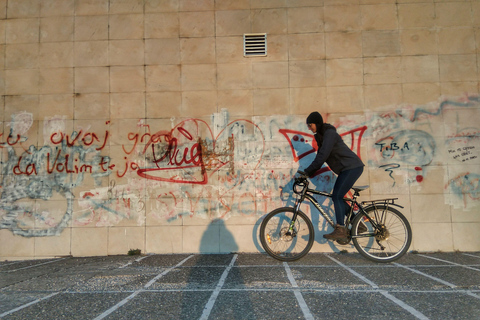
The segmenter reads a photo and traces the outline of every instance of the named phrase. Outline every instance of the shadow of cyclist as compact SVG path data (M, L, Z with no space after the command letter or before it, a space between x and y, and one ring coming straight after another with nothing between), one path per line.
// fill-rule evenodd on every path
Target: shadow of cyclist
M202 236L199 247L199 254L192 258L191 264L189 268L188 282L183 295L183 303L181 319L198 319L203 315L208 314L213 318L236 319L254 319L248 291L241 290L235 291L223 291L220 289L241 289L245 287L241 268L232 268L232 263L236 263L235 257L234 253L238 252L239 248L232 233L229 231L222 219L214 219L210 223ZM198 313L198 306L204 306L199 315Z

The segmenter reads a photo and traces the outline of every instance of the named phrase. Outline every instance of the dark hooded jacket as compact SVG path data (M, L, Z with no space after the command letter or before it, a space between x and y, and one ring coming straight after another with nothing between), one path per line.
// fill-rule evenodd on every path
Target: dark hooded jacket
M339 174L343 171L353 169L359 167L363 167L364 165L360 158L346 145L342 138L337 132L335 127L326 123L317 123L317 132L315 135L315 139L317 143L318 147L317 153L315 158L311 164L304 171L309 177L313 176L317 170L321 168L324 163L326 163L334 173Z

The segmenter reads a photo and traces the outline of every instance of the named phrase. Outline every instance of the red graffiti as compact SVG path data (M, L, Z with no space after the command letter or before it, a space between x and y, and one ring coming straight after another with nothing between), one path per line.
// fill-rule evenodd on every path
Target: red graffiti
M315 139L313 134L308 133L300 131L285 129L280 129L279 132L284 135L288 142L289 142L293 157L295 162L297 162L301 159L317 151L318 147ZM367 129L366 125L358 128L348 131L339 135L344 138L351 138L350 149L356 153L361 158L361 141L364 133ZM306 144L310 141L306 139L311 139L311 147L302 148L298 148L298 143L302 144ZM329 167L324 167L316 172L315 176L327 171L331 171Z
M77 144L82 144L87 147L97 142L101 142L100 138L96 133L92 132L83 132L83 129L78 132L74 132L70 137L68 134L61 132L54 132L50 137L50 141L55 145L66 143L67 147L72 147ZM105 148L109 136L109 132L107 129L103 138L103 142L101 146L94 149L99 151ZM110 123L108 120L106 124ZM72 136L75 134L75 137Z
M233 159L234 146L233 142L235 138L233 133L230 135L228 130L240 122L256 127L260 133L261 131L253 122L246 120L237 120L228 124L214 139L213 132L205 121L197 119L190 119L181 122L169 132L162 131L149 136L149 140L146 145L144 152L151 152L152 163L153 167L137 169L137 174L143 178L174 183L201 184L207 184L210 176L221 168L231 163ZM228 147L222 153L216 149L220 142L228 142ZM259 165L262 154L264 149L259 157L258 162L255 167ZM178 170L182 170L182 174L177 174ZM205 135L202 140L202 135Z

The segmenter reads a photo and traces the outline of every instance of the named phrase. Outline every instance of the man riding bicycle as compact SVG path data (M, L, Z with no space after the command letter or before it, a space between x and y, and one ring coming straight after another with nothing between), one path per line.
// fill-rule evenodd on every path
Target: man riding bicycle
M344 222L347 209L347 205L343 200L344 196L352 187L363 172L364 165L360 158L346 145L334 126L328 123L324 123L321 114L317 112L312 112L306 119L307 125L314 135L318 148L316 156L312 163L303 172L299 170L299 174L311 177L326 163L337 176L332 193L336 220L336 226L332 233L323 235L324 238L331 240L342 240L348 238L348 232Z

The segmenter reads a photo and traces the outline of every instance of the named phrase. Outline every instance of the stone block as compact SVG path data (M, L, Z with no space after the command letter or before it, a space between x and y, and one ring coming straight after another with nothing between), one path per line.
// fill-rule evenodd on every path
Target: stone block
M133 92L129 93L110 93L110 111L111 119L130 119L145 118L145 94L138 92Z
M217 88L217 66L214 64L194 64L190 65L186 65L182 67L182 90L187 91L209 90L213 90Z
M179 17L178 13L174 12L167 12L163 13L153 13L145 14L145 39L158 38L178 38L180 30Z
M364 108L364 95L362 86L328 86L327 89L327 113L335 113L340 111L345 112L362 112Z
M182 94L182 106L184 113L183 115L188 117L195 118L201 117L207 114L211 114L217 111L217 91L184 91Z
M109 40L118 39L136 39L140 40L144 38L144 18L143 14L123 14L119 15L109 15Z
M243 34L251 32L251 23L250 10L230 10L226 11L216 11L215 21L216 21L215 33L217 37L232 36L243 36Z
M399 23L399 28L403 29L414 28L431 28L435 26L435 3L406 3L404 4L400 4L397 6Z
M403 55L429 55L438 53L438 49L437 32L431 29L409 29L407 30L402 30L400 33L400 38L402 49Z
M349 58L362 56L362 38L360 32L333 32L326 34L326 55L327 59Z
M245 89L250 89L252 86L252 65L249 63L227 63L223 64L218 64L217 69L218 89L222 90Z
M382 84L401 83L402 79L402 61L401 57L380 57L376 58L364 58L364 80L365 84Z
M40 21L40 42L66 42L73 41L74 37L74 18L70 16L66 17L54 17L42 18Z
M402 84L404 100L404 103L417 105L421 104L425 104L433 101L439 97L440 93L440 88L439 83L406 83Z
M146 78L146 92L161 91L181 91L181 82L180 65L160 65L158 66L148 66L145 68Z
M446 29L440 29L438 32L438 54L471 54L476 53L475 36L473 28L463 28L455 29L450 28Z
M79 1L75 1L75 13L77 16L80 15L97 15L108 14L109 6L109 0L77 0Z
M325 86L326 82L326 70L325 61L321 60L307 60L303 61L294 61L289 64L289 87L308 87Z
M5 70L5 93L8 95L21 95L38 94L40 90L39 89L39 69L20 69L18 70Z
M72 228L72 241L71 254L78 257L81 256L103 256L108 255L108 228L96 227L94 228Z
M144 44L143 40L110 40L109 43L108 53L109 55L109 62L110 66L121 66L144 65L144 59L145 55L144 50Z
M110 92L144 92L146 87L145 81L145 77L144 66L127 66L123 67L122 66L118 67L110 67Z
M202 64L215 63L216 59L215 50L215 38L211 37L207 37L205 38L186 38L180 40L181 55L181 59L182 63L187 64Z
M7 44L14 43L34 43L38 42L40 31L40 18L31 18L29 19L9 19L6 21L6 25L5 29L6 33L5 38Z
M41 43L39 49L39 66L49 68L73 67L74 59L74 46L72 42L53 42L51 43Z
M108 229L108 255L125 255L131 250L140 249L142 253L145 253L145 227L112 227Z
M263 115L284 115L290 113L289 104L289 88L281 88L279 89L258 89L254 90L253 95L254 116Z
M471 55L439 55L440 77L440 81L468 81L477 80L476 63L476 55L469 54Z
M370 57L375 56L379 57L384 56L397 56L401 54L400 40L398 31L366 31L362 33L363 57Z
M218 110L227 109L229 114L233 116L249 116L253 114L253 90L241 90L235 89L233 90L219 90L217 100Z
M395 4L374 4L370 5L361 5L361 14L362 24L363 30L396 30L398 26L397 17L397 9Z
M109 66L108 59L108 41L77 41L74 45L74 67L84 67L105 66Z
M322 7L298 7L288 9L288 33L292 34L295 33L316 33L324 31L324 13Z
M87 16L75 16L75 31L74 33L75 41L87 41L104 40L108 40L109 18L107 15L91 15Z
M181 59L180 56L180 40L176 38L169 38L165 39L145 39L145 61L146 65L152 65L175 64L179 64Z
M178 117L182 116L182 111L181 107L182 103L182 96L181 92L151 92L146 94L146 104L147 108L146 115L148 119L157 118L165 118Z
M361 20L360 5L351 4L349 5L345 5L325 6L324 11L325 31L329 32L348 31L354 31L362 29L361 24Z
M215 34L215 15L213 11L202 11L198 12L179 12L179 29L180 37L213 37Z
M326 85L329 86L354 85L362 85L364 80L363 67L363 60L360 58L349 58L345 59L335 59L327 60L326 67Z
M283 8L257 10L252 8L252 27L251 31L254 33L281 34L286 34L287 32L288 19L287 18L287 9Z
M159 254L176 253L184 252L183 245L183 234L184 232L182 226L152 226L150 227L146 227L146 238L145 249L146 253L155 253Z
M288 88L288 64L285 62L261 62L259 63L252 63L252 73L253 83L254 87L259 88Z
M109 67L84 67L80 68L76 67L75 70L75 93L95 93L108 92L110 91L109 84Z
M320 33L314 33L310 34L293 34L288 36L289 52L289 60L306 60L325 59L326 56L325 51L325 38L324 34Z
M91 93L89 94L81 94L75 95L75 119L108 119L110 115L109 98L109 93Z

